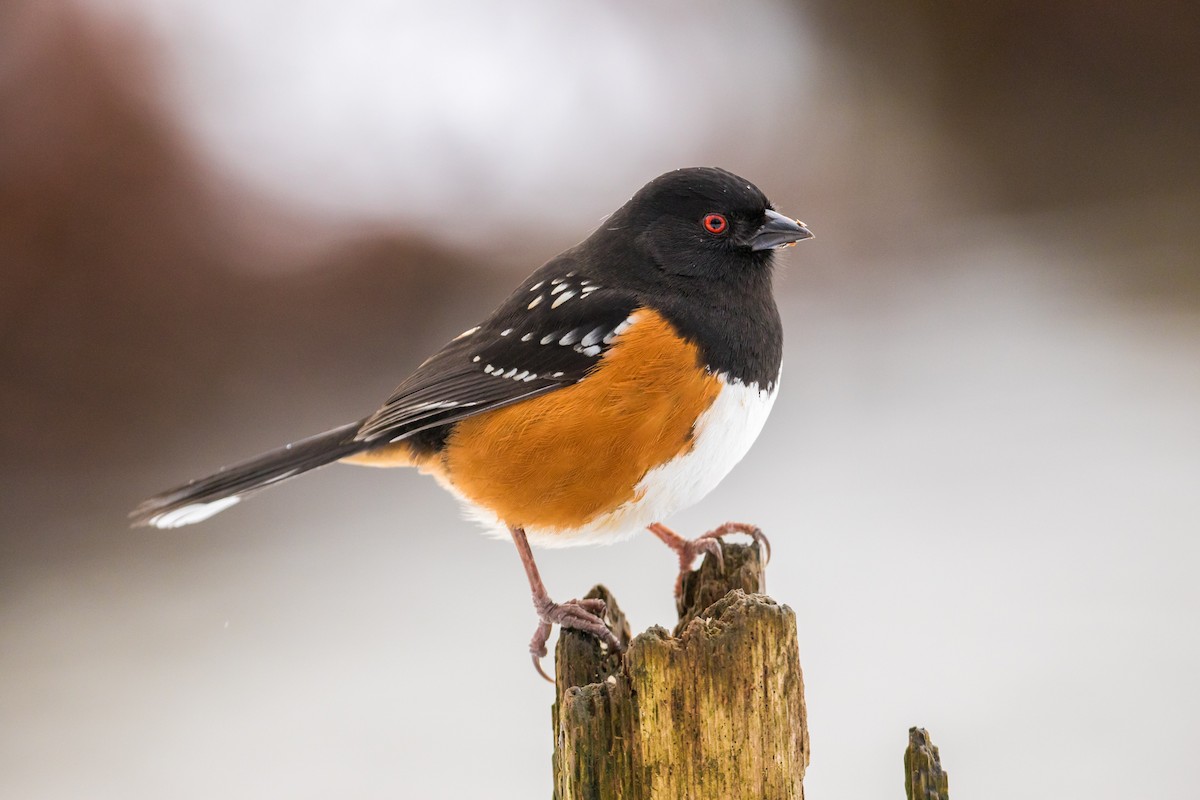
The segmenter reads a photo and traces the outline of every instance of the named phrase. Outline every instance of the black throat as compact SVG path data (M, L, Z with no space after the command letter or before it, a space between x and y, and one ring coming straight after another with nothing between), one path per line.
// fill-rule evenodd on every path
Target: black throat
M760 389L773 388L778 378L782 360L782 322L772 294L769 267L754 275L745 276L734 285L724 284L680 287L680 291L654 298L652 303L678 330L685 338L697 345L708 369L745 384L757 384Z
M772 289L773 252L759 253L754 259L721 275L690 276L666 270L634 240L614 238L600 242L584 242L573 254L590 272L599 273L628 287L642 304L663 314L687 340L697 345L707 368L732 380L766 389L774 386L781 368L783 340L782 324Z

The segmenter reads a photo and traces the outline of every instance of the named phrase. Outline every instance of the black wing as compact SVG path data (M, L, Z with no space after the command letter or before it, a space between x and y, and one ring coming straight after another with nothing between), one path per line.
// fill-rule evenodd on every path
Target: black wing
M427 360L400 385L384 405L365 421L355 437L360 442L391 442L431 427L449 424L479 413L526 399L575 383L585 377L627 324L626 320L638 305L637 299L628 292L599 285L565 258L559 258L537 271L484 322L460 335Z
M486 321L448 344L418 368L376 413L361 423L354 423L285 447L148 499L131 514L134 524L174 527L200 521L264 487L380 444L567 386L584 378L627 324L628 317L639 306L633 294L603 287L576 272L569 261L559 258L538 271Z

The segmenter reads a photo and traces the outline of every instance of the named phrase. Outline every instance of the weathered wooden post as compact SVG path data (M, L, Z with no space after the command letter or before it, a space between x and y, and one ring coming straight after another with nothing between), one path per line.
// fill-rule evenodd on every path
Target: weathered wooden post
M724 570L710 557L685 580L679 623L673 634L657 625L629 642L629 627L612 597L600 586L587 595L607 600L609 624L628 648L624 656L604 653L594 638L569 631L560 636L556 652L557 699L553 711L555 791L556 800L802 800L802 780L810 756L794 611L762 595L763 573L758 548L723 544Z

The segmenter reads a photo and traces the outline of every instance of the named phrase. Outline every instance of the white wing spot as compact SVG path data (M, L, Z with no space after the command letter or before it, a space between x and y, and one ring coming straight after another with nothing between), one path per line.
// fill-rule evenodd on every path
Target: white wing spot
M538 377L537 373L531 373L524 378L524 382L530 382Z
M567 289L570 285L563 283L554 287L551 291L551 295L555 295Z
M577 348L581 353L587 356L592 357L599 355L602 349L600 345L591 345L581 349Z
M540 340L540 344L545 345L549 344L555 340L559 336L555 333L544 336Z
M478 355L473 357L472 362L475 363L479 362L482 358Z
M513 328L509 328L504 330L499 334L502 336L507 336L513 332Z
M532 292L536 291L544 285L545 281L543 280L538 282L531 287L529 291Z
M531 310L535 307L544 299L542 295L538 295L535 299L528 304L527 309Z
M558 296L551 305L551 309L556 308L575 296L575 291L566 291Z
M528 370L524 370L512 376L513 381L519 381L523 380L528 373Z
M517 372L517 368L512 368L500 377L507 378L511 378Z
M494 370L494 368L491 364L487 364L484 369L485 373L491 374Z
M603 326L595 328L582 338L580 344L585 347L590 347L601 342L605 333L605 330Z
M564 373L560 371L558 372L553 373L552 377L557 378L561 377L565 374Z
M609 344L618 336L630 327L634 321L634 316L628 317L618 325L602 340L604 344Z
M454 341L457 341L473 334L479 330L479 326L476 326L465 331L461 333L455 337Z
M525 334L521 337L520 341L525 342L529 341L534 337L534 333L530 332Z
M570 331L564 335L558 340L558 344L565 346L574 344L579 338L579 329Z

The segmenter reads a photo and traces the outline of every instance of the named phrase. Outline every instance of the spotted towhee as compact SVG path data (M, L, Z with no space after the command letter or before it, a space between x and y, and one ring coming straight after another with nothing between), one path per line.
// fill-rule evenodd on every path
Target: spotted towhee
M659 521L705 497L745 454L763 426L777 393L782 353L781 321L771 292L774 250L813 236L804 225L774 211L760 189L720 168L674 170L650 182L582 243L557 256L534 273L482 323L461 333L427 360L370 416L148 499L130 515L136 524L169 528L199 522L266 487L334 461L373 466L417 466L461 499L470 514L496 533L513 537L526 569L540 623L530 647L537 667L553 622L591 632L614 648L620 646L603 622L601 601L551 602L539 576L528 544L553 547L619 540L647 527L677 552L684 570L700 552L718 552L716 537L734 530L760 536L755 527L731 523L689 542L663 526Z

